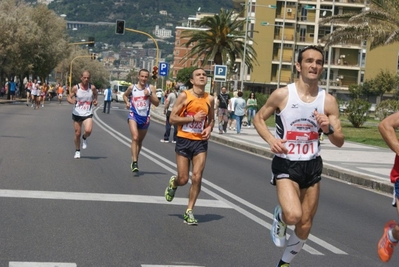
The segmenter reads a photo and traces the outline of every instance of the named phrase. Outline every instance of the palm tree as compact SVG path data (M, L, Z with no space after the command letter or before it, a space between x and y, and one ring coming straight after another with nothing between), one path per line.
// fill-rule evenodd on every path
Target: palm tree
M370 6L362 11L361 13L353 13L331 16L321 21L321 24L327 24L331 23L336 24L341 24L345 25L335 30L330 34L323 37L323 39L326 43L326 47L335 44L349 42L360 42L364 40L371 40L370 49L373 49L381 46L399 42L399 19L398 15L399 9L399 0L371 0Z
M246 25L246 21L239 18L233 10L229 11L221 9L219 14L213 16L205 17L200 20L198 27L205 30L186 30L182 32L182 38L190 38L185 45L187 48L193 45L191 49L183 58L181 62L185 63L192 58L196 58L192 63L197 64L200 60L200 66L205 66L211 60L217 65L222 65L230 62L230 69L233 69L235 64L236 58L244 58L244 50L246 54L245 63L249 69L253 69L253 62L258 63L256 57L256 52L253 47L247 44L245 49L245 42L244 37L246 33L243 29ZM248 36L246 41L250 41L253 39Z

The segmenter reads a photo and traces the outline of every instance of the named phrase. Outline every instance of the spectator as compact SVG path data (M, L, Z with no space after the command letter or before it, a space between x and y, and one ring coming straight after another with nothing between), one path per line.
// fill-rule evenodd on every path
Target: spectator
M257 109L257 100L255 96L255 93L251 92L249 97L247 101L247 112L248 128L250 128L252 123L252 121L255 116Z

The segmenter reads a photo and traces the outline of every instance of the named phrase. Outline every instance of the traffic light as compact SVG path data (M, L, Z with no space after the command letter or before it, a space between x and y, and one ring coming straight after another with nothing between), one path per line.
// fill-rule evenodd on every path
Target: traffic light
M152 71L153 76L152 74L152 79L156 80L157 79L158 71L158 67L156 66L153 67L153 73Z
M94 37L88 37L88 42L89 40L88 47L94 47L95 39Z
M97 57L96 53L92 53L91 56L91 60L95 60Z
M117 20L116 23L116 34L122 34L122 36L125 32L125 21L123 20Z

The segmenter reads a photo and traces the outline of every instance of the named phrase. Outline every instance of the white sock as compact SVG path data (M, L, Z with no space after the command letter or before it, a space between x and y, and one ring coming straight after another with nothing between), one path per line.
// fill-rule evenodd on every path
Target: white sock
M290 263L295 256L299 253L306 241L306 240L299 239L296 235L295 232L293 232L290 237L286 248L281 259L285 262L288 263Z
M391 242L396 243L399 241L397 240L393 237L392 230L394 229L390 229L388 232L388 237Z

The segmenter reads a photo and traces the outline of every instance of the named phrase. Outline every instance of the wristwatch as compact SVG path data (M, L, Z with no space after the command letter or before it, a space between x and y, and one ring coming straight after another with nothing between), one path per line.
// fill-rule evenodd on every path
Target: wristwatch
M334 129L332 125L330 123L329 126L329 132L325 133L324 131L323 134L327 136L334 133Z

